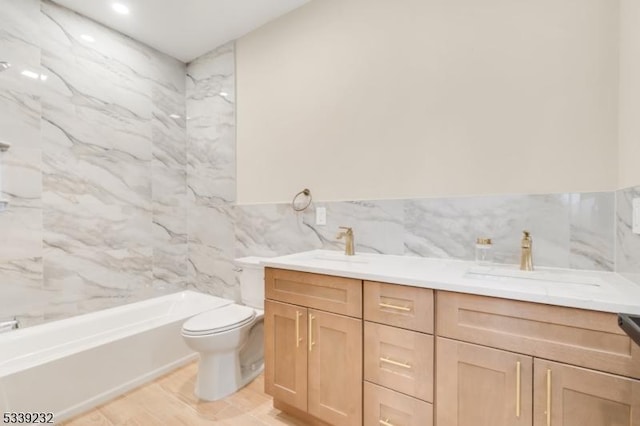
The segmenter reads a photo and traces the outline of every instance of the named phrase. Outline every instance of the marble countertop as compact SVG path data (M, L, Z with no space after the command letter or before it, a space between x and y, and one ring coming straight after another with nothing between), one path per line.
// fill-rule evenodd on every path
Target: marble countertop
M404 256L359 253L354 256L345 256L341 251L315 250L266 259L262 262L264 266L398 284L533 302L616 313L621 312L640 315L640 286L618 274L611 272L586 271L552 268L538 268L532 272L519 271L516 265L502 265L480 266L473 262Z

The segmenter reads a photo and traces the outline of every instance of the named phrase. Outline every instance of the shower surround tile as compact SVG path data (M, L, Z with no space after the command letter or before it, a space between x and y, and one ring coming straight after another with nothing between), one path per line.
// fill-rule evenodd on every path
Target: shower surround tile
M186 80L187 145L188 228L189 286L219 296L239 300L239 288L233 261L235 254L234 212L233 204L236 200L235 169L235 99L234 46L231 42L197 59L188 65Z
M197 289L201 291L235 300L240 300L239 288L236 279L236 274L233 260L235 256L234 211L233 206L221 205L216 207L204 206L191 206L188 213L189 233L189 287Z
M187 97L186 102L188 118L187 126L188 144L188 186L196 205L214 205L222 203L234 203L236 199L235 105L234 45L230 43L221 47L189 64L187 70Z
M40 57L40 24L39 20L40 4L40 0L0 0L0 15L2 18L0 28L0 44L2 47L2 60L7 61L14 65L19 64L24 64L35 67L39 65Z
M13 150L3 174L20 169L21 180L5 186L24 200L15 202L0 223L0 227L12 223L11 217L40 224L38 229L31 225L23 227L32 238L30 244L39 251L24 253L14 247L12 254L28 255L40 265L40 277L31 281L49 301L42 309L24 309L23 318L44 321L110 307L166 291L184 288L187 274L186 151L186 130L184 121L185 65L49 1L32 2L30 19L37 24L37 59L29 66L46 77L30 84L18 79L6 82L12 89L2 94L0 105L18 105L8 117L14 122L13 135L21 134L25 148ZM19 14L18 2L10 2L11 16ZM97 41L88 44L79 37L90 33ZM42 209L38 215L21 212L19 208ZM3 264L0 268L4 276L9 274ZM18 31L13 39L21 39Z

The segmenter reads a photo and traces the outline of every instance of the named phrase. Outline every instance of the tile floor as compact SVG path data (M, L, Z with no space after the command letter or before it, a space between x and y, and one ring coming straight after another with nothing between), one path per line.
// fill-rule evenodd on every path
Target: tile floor
M259 376L254 382L227 398L213 402L198 401L193 392L197 370L197 363L192 363L134 390L91 411L73 418L62 424L66 426L89 426L96 425L107 426L124 425L128 426L175 425L224 425L243 426L286 425L303 426L304 424L272 407L272 398L263 392L264 386L263 376Z

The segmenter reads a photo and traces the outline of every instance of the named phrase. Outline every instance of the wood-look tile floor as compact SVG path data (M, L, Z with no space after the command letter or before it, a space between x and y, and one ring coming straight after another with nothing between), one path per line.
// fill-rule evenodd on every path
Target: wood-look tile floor
M262 375L240 391L221 400L213 402L199 401L194 394L194 389L198 363L192 363L160 378L155 381L135 389L89 412L80 415L62 424L68 426L100 425L105 426L125 425L129 426L180 425L228 425L241 426L288 425L303 426L303 423L272 407L272 399L263 392L264 380Z

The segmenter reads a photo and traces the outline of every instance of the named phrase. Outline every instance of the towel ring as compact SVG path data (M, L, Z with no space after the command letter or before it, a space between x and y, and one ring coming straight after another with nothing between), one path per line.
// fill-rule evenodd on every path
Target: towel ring
M310 205L312 201L312 197L311 193L309 189L306 188L301 191L297 193L294 197L292 201L292 206L293 210L298 212L306 210ZM297 199L302 196L304 196L308 197L308 199L306 203L301 207L297 207L296 204Z

